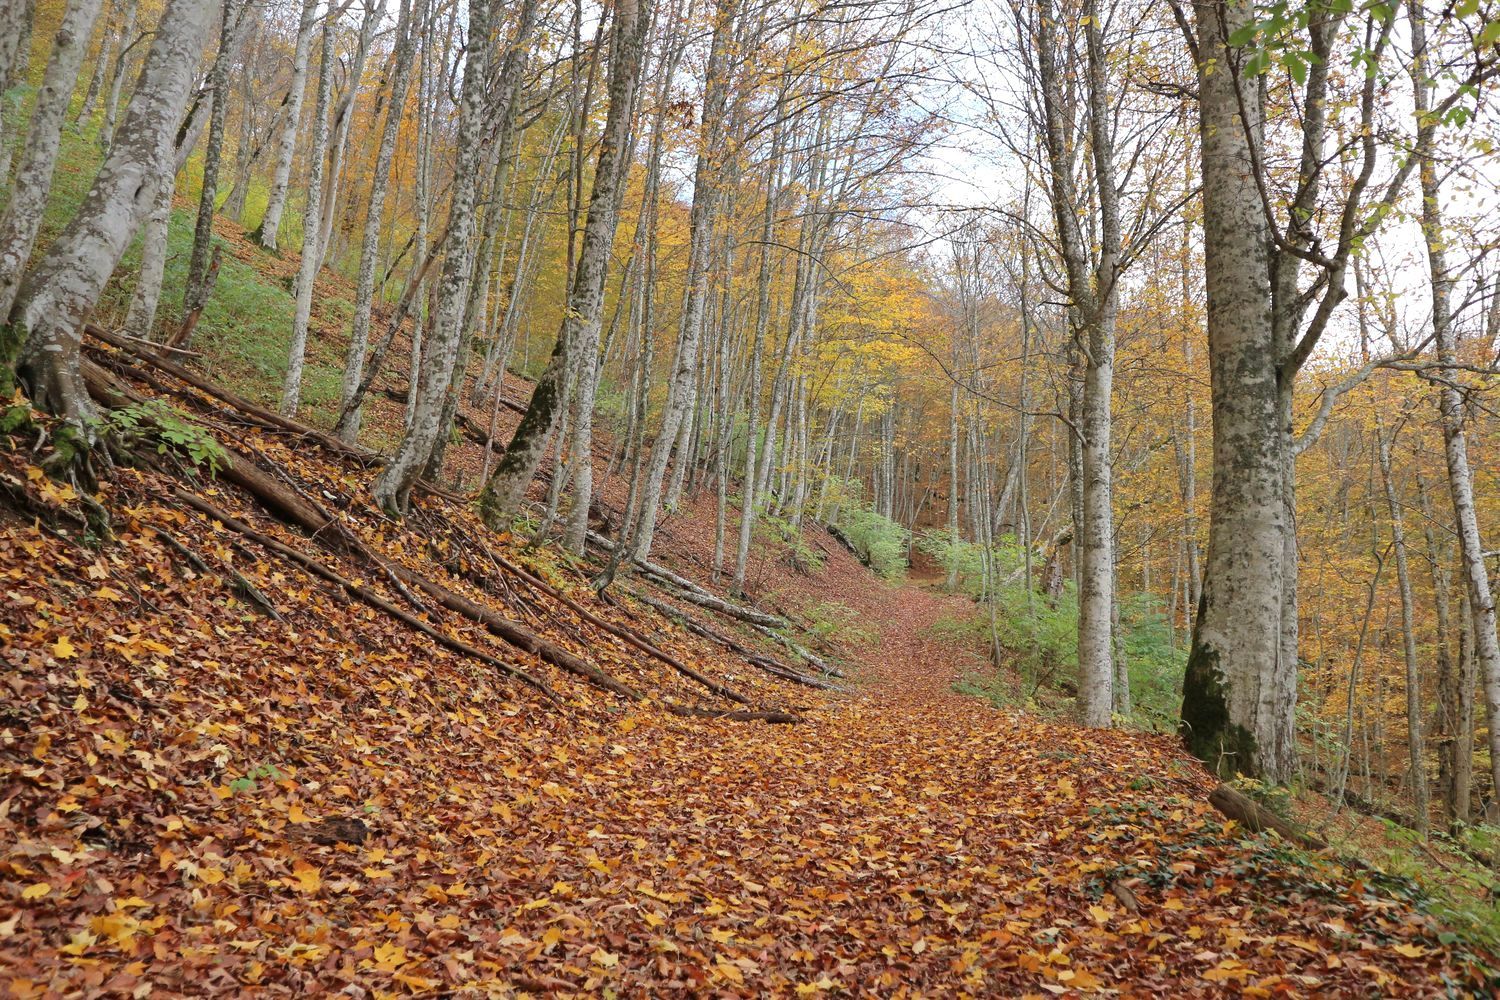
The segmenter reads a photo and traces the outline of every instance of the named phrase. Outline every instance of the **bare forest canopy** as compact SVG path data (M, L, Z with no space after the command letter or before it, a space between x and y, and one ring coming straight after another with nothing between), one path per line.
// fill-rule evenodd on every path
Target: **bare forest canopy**
M286 628L318 588L434 655L485 672L486 713L595 702L662 706L671 726L818 727L828 705L865 704L849 733L877 732L875 705L956 740L929 712L975 724L947 687L1076 725L1017 723L1016 739L1093 739L1194 803L1213 790L1218 813L1318 852L1325 840L1274 814L1285 789L1397 824L1494 894L1500 857L1500 415L1500 127L1500 2L1072 0L787 0L2 0L0 19L0 521L16 581L43 544L87 567L180 563L231 607ZM61 575L11 592L0 649L19 673L0 699L53 698L77 667ZM618 939L566 965L553 930L515 925L541 971L517 989L594 991L635 945ZM1393 930L1397 965L1335 973L1336 989L1429 983L1470 960ZM1088 989L1115 979L1045 952L970 985ZM481 975L434 967L402 950L353 958L419 993ZM853 959L767 982L771 992L893 987ZM0 759L45 771L31 716L0 705ZM54 885L18 860L0 863L0 883L42 908ZM714 963L711 988L752 991L762 967L746 953ZM1145 925L1138 879L1099 881L1106 904ZM901 642L861 702L845 664ZM1219 988L1263 982L1225 946L1213 952ZM285 856L285 888L316 897L320 869ZM389 681L359 653L359 673L382 698L421 680ZM144 912L61 948L142 933ZM0 950L42 928L0 911ZM1205 766L1190 780L1161 769L1178 746ZM946 960L955 983L979 966L960 940ZM1047 782L1102 779L1035 759ZM659 982L707 990L703 977L669 972L660 952ZM1144 984L1169 970L1136 965L1118 981ZM4 781L0 830L21 794ZM894 945L920 965L926 936ZM811 579L834 596L796 604Z

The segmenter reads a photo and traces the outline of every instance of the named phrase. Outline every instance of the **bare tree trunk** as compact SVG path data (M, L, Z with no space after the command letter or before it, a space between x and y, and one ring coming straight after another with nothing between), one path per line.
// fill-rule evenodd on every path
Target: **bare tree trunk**
M295 312L287 367L279 410L285 416L295 416L299 407L313 292L322 256L322 249L319 244L321 229L321 206L329 131L328 117L335 60L335 18L331 9L324 23L319 80L314 113L312 144L309 151L310 169L303 218L303 240L294 294Z
M101 0L70 0L58 30L37 97L11 195L0 221L0 316L9 313L40 228L61 144L61 130L94 23L100 12Z
M1396 432L1387 435L1377 414L1377 451L1395 554L1401 605L1403 648L1405 669L1409 762L1415 814L1420 832L1425 836L1428 830L1429 818L1428 784L1425 768L1425 745L1423 736L1421 683L1418 663L1414 619L1414 604L1406 544L1403 508L1397 495L1391 472L1391 444Z
M112 141L119 109L119 104L131 49L145 36L134 37L137 18L137 4L128 3L125 20L110 72L110 85L105 104L104 119L98 134L98 141L102 149L107 150Z
M0 342L0 371L7 370L20 349L16 371L35 404L81 426L94 411L79 373L81 326L133 236L156 201L161 185L170 184L176 148L174 142L212 13L211 0L169 0L116 140L73 219L24 277Z
M87 88L76 121L80 126L91 118L97 109L105 72L108 62L108 55L111 41L109 23L117 15L112 5L106 11L106 18L101 27L99 45ZM88 49L88 38L83 38L84 48ZM73 89L69 87L70 98Z
M449 220L445 242L443 270L439 280L436 305L420 371L414 370L412 420L396 454L371 487L378 505L391 513L404 513L411 490L430 457L441 426L441 417L457 360L470 266L469 248L475 227L474 212L479 165L483 160L482 122L485 112L486 81L491 50L491 0L470 0L468 30L465 37L464 72Z
M341 440L351 443L358 439L362 410L354 399L363 375L374 298L376 269L379 258L379 238L395 149L408 93L415 42L426 20L426 0L402 0L396 28L397 38L392 55L394 69L384 124L376 158L361 247L360 265L357 277L350 343L346 357L340 392L340 416L335 431Z
M1182 731L1191 751L1227 777L1241 772L1279 781L1292 776L1295 759L1293 724L1295 689L1281 679L1295 676L1296 662L1284 662L1282 626L1287 525L1286 445L1281 432L1280 357L1274 337L1267 258L1268 226L1249 163L1255 158L1250 136L1260 135L1260 107L1252 86L1242 87L1238 73L1222 68L1227 38L1253 16L1249 8L1213 2L1198 7L1199 84L1209 356L1214 405L1214 478L1206 572L1184 687ZM1256 120L1241 124L1242 102Z
M278 248L278 234L289 191L290 180L298 135L301 127L301 111L305 93L313 33L316 29L318 0L304 0L292 58L292 78L286 101L287 115L280 140L277 161L270 189L267 206L257 228L250 237L273 251ZM333 5L330 0L330 18Z
M562 327L549 362L536 384L532 398L504 456L485 485L480 498L480 512L489 526L497 530L518 508L566 405L566 392L571 373L584 364L596 364L604 287L619 214L619 187L624 181L632 153L628 140L635 93L641 75L645 33L650 20L649 0L623 0L615 10L609 63L608 108L585 225Z
M724 116L728 93L728 57L735 12L733 0L722 0L714 6L714 33L705 77L701 133L693 187L693 198L689 221L689 252L678 341L661 432L655 440L645 478L635 532L631 542L630 558L633 562L649 557L663 482L676 438L694 400L694 386L706 302L713 232L718 217L721 193L718 172L723 165L720 145L724 136ZM679 461L691 461L691 456L679 456Z
M1414 3L1409 10L1414 54L1413 91L1418 129L1417 156L1422 198L1422 229L1429 263L1433 331L1442 379L1437 386L1445 455L1459 547L1466 581L1473 629L1472 652L1485 695L1492 782L1500 790L1500 639L1497 635L1497 617L1474 500L1472 471L1469 462L1463 395L1455 383L1457 355L1451 323L1450 296L1454 281L1446 260L1446 235L1441 213L1441 187L1433 147L1438 123L1429 112L1432 81L1428 78L1427 44L1422 5Z
M12 1L0 5L0 107L4 104L4 95L15 83L29 63L29 38L34 11L34 0L19 2ZM7 182L10 175L10 138L6 133L4 115L0 113L0 184Z
M354 104L363 75L363 69L376 30L383 19L384 5L368 2L362 20L355 51L350 59L346 75L346 85L332 113L332 138L329 144L328 164L325 174L325 190L322 200L317 245L319 249L318 268L322 267L332 243L333 226L341 183L343 159L352 122Z
M1454 659L1449 567L1452 543L1438 544L1432 500L1426 479L1419 470L1415 474L1423 518L1423 532L1432 585L1436 618L1437 713L1434 729L1439 758L1439 782L1446 817L1452 822L1468 822L1473 755L1469 744L1460 742L1469 727L1463 706L1472 712L1472 685L1461 691L1459 665Z
M1114 579L1111 444L1111 401L1113 377L1117 271L1121 238L1117 188L1114 176L1112 122L1107 105L1106 59L1097 4L1088 3L1086 32L1087 126L1095 187L1090 197L1099 205L1099 252L1090 275L1087 243L1079 227L1080 204L1073 183L1073 152L1068 146L1069 131L1061 82L1053 14L1050 3L1040 5L1037 29L1039 62L1054 215L1067 277L1068 293L1083 372L1079 419L1073 431L1079 437L1081 502L1077 539L1079 590L1078 662L1079 670L1078 714L1084 725L1109 726L1115 698L1113 656Z
M239 23L245 18L245 7L234 0L223 0L219 48L210 72L208 84L212 90L212 105L207 144L203 158L200 200L185 286L184 315L190 315L204 307L210 293L209 276L210 255L213 241L213 226L229 96L229 66L237 48Z
M141 262L131 302L123 327L125 331L138 337L149 339L154 326L159 303L167 256L167 249L175 171L161 186L144 228Z

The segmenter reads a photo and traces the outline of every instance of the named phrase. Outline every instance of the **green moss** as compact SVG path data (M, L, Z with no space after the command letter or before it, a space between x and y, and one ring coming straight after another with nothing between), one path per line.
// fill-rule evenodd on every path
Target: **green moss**
M20 324L0 324L0 399L8 400L16 389L15 366L26 337L26 328Z
M1257 752L1255 737L1241 726L1231 721L1228 709L1228 694L1217 651L1204 646L1195 640L1188 662L1184 680L1180 732L1190 752L1216 770L1222 778L1231 779L1240 773L1255 775Z

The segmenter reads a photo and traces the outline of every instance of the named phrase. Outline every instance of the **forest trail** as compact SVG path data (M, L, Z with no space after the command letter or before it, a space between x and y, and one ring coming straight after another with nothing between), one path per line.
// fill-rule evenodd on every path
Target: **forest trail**
M975 606L921 572L901 585L879 579L815 528L800 541L823 555L798 569L780 544L761 545L752 576L760 606L797 622L840 621L847 693L792 687L628 602L645 577L630 578L608 603L595 598L582 573L506 534L484 539L467 506L433 494L401 525L369 508L366 471L274 428L247 429L204 407L205 420L301 496L322 497L357 544L519 620L651 698L632 702L430 605L431 626L505 659L561 693L553 703L308 571L319 564L409 601L347 550L322 550L238 487L123 468L104 494L119 538L101 551L71 538L78 498L9 452L1 480L28 515L0 520L0 681L0 844L0 980L16 995L308 995L342 991L354 996L727 996L1362 995L1441 996L1480 990L1473 958L1382 880L1241 832L1205 802L1216 781L1171 735L1084 729L957 694L954 682L983 667L954 635ZM701 719L663 709L704 704L703 690L600 628L627 626L762 707L796 711L799 725ZM707 581L713 527L702 496L662 523L660 552L676 572ZM246 583L282 616L274 621L245 602ZM551 591L502 566L509 559L552 581ZM275 557L270 538L308 562Z
M1114 991L1129 995L1446 995L1463 984L1460 958L1435 942L1436 928L1349 874L1262 840L1246 840L1203 802L1216 781L1183 755L1175 738L1089 730L1004 711L953 691L963 653L931 635L932 623L967 602L907 583L843 595L881 634L867 649L856 695L826 704L806 725L697 731L657 725L629 749L627 780L586 778L568 806L609 869L555 895L536 885L540 905L522 912L515 933L544 943L538 959L555 970L537 984L559 989L587 968L590 991L616 980L655 992L831 995L1038 996ZM548 935L569 905L591 903L603 957L550 949Z

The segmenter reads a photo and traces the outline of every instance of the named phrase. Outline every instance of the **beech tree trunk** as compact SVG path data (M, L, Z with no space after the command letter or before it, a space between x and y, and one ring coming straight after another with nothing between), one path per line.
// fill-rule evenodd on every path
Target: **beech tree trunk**
M37 97L9 200L0 221L0 316L8 315L40 228L61 144L61 132L80 66L87 51L91 33L100 12L101 0L69 0L58 30Z
M310 169L303 218L303 240L294 292L295 308L287 371L284 380L280 411L285 416L295 416L299 407L313 290L321 262L321 209L329 131L328 115L331 98L334 63L335 19L331 10L324 23L319 79L314 116L312 143L309 153Z
M1493 788L1500 789L1500 638L1497 634L1497 616L1474 499L1473 475L1469 460L1464 397L1457 384L1457 352L1452 324L1451 294L1454 282L1446 257L1447 236L1442 218L1440 178L1433 149L1438 123L1430 113L1432 80L1428 77L1425 27L1420 3L1409 9L1415 55L1413 91L1419 138L1415 150L1420 180L1423 237L1429 264L1432 324L1438 361L1442 364L1437 390L1445 457L1472 628L1472 656L1484 691Z
M485 111L486 81L492 44L491 0L470 0L468 30L464 40L464 69L449 220L444 245L443 267L436 292L437 300L420 370L413 371L415 380L410 424L394 457L373 483L372 491L379 506L397 515L406 511L410 492L430 457L441 426L441 417L457 361L470 261L468 249L475 229L474 211L479 168L483 151L481 132Z
M304 0L292 58L292 78L286 102L287 113L280 140L276 165L271 184L266 208L258 227L250 236L268 249L278 249L279 230L286 203L298 135L301 128L301 111L305 93L312 38L316 28L318 0Z
M708 285L711 247L721 194L718 173L723 164L720 146L724 136L724 113L728 95L728 53L735 12L731 0L715 4L715 26L706 73L701 130L689 222L689 251L679 335L662 426L652 448L640 496L640 506L629 555L634 561L649 557L663 482L675 444L694 399L694 388L706 301L710 292ZM691 461L691 455L679 453L678 462Z
M1295 761L1293 723L1296 663L1285 662L1282 638L1284 560L1286 552L1286 446L1281 430L1280 356L1273 332L1267 249L1270 240L1265 214L1249 163L1257 158L1261 125L1258 93L1225 66L1228 38L1254 15L1249 6L1209 3L1198 6L1199 94L1209 357L1213 403L1213 483L1205 575L1184 684L1182 733L1191 751L1227 778L1241 772L1281 782L1291 776ZM1247 126L1240 121L1242 102L1254 118Z
M498 530L517 510L566 406L566 390L575 367L595 363L605 280L619 214L618 188L623 182L632 154L628 140L634 99L642 68L645 32L650 20L649 0L624 0L615 8L608 73L609 106L596 164L595 179L563 322L551 358L535 386L530 403L506 451L484 487L480 499L480 512L490 528Z
M184 315L191 315L205 306L210 290L210 257L213 241L213 226L229 99L229 68L236 49L239 23L245 16L244 6L232 0L224 0L221 13L220 44L207 82L213 92L207 143L203 158L199 206L185 287ZM181 346L190 346L190 333Z
M408 95L415 44L426 20L426 0L402 0L397 21L395 46L392 53L393 71L385 120L376 157L361 245L350 340L341 382L339 419L335 431L341 440L352 443L358 439L362 410L355 398L363 375L374 299L376 270L379 259L379 241L394 154Z
M0 372L16 361L16 371L35 405L81 425L94 413L79 369L81 327L128 244L157 199L161 186L171 183L177 148L175 141L213 10L212 0L169 0L116 138L75 216L21 282L0 346Z
M155 324L165 269L175 171L172 178L162 185L153 204L144 228L140 269L123 329L134 336L149 339Z

